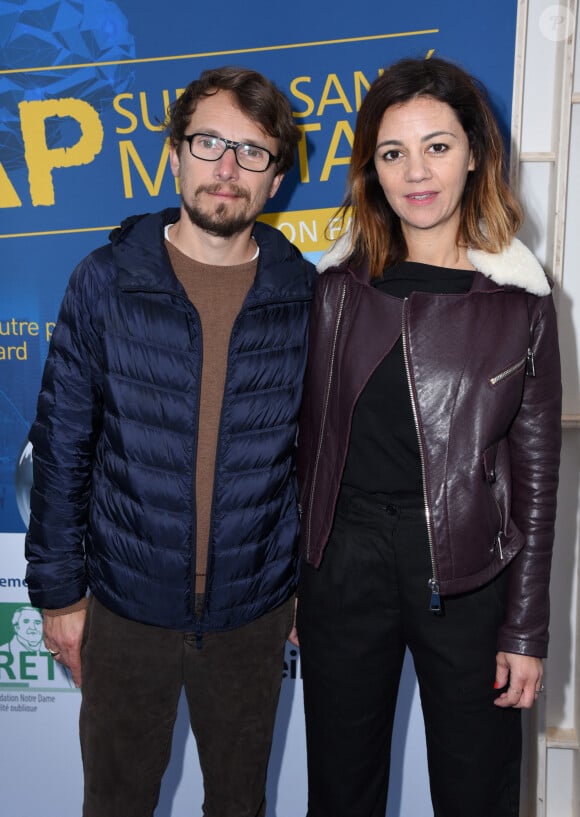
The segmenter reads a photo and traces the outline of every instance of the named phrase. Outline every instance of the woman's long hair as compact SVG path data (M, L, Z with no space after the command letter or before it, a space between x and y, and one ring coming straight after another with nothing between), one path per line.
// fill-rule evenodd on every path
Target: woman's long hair
M351 220L352 263L357 266L367 264L371 277L381 276L385 268L407 258L407 248L399 219L390 206L380 185L374 161L379 127L386 109L418 97L429 97L448 104L454 111L467 136L474 160L475 169L469 172L462 199L457 242L473 248L497 253L507 246L521 225L522 218L521 209L507 182L506 152L498 125L491 108L485 88L462 68L441 58L421 59L406 58L395 63L373 82L363 101L357 119L347 187L348 193L339 211L343 224Z

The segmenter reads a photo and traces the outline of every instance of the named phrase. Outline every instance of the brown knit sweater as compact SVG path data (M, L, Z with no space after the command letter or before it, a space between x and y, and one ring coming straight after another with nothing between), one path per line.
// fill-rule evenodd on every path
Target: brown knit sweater
M201 264L180 252L175 246L166 241L166 245L174 271L199 314L202 331L203 346L196 470L196 595L204 593L208 551L211 508L212 504L216 449L225 381L229 343L232 327L255 277L258 259L236 266L213 266Z

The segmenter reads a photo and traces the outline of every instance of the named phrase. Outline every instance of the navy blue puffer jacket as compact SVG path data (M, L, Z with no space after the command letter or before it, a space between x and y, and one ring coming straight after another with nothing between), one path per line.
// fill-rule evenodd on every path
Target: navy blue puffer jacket
M51 343L31 436L34 454L34 483L31 495L31 521L26 539L27 581L32 604L52 610L72 605L85 595L88 588L110 610L133 620L186 631L223 630L241 626L279 605L294 592L297 568L296 547L299 526L294 457L297 419L305 364L308 315L316 271L278 231L259 222L254 227L260 254L256 279L235 322L231 336L216 463L205 606L200 618L194 612L195 530L195 469L199 390L203 354L200 321L170 265L163 240L163 226L179 218L177 209L127 220L111 237L111 243L86 257L71 276Z

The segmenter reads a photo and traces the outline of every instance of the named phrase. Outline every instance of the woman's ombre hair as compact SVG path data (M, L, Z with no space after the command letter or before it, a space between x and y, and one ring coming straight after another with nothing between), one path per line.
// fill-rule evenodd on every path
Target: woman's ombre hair
M388 203L380 185L374 161L379 127L385 110L418 97L429 97L450 105L467 135L476 168L469 172L462 199L457 242L473 248L497 253L507 246L521 225L522 217L520 205L510 190L507 180L506 153L501 134L484 86L461 67L440 58L422 59L405 58L388 67L371 85L363 101L357 118L347 186L347 194L338 214L344 225L350 219L352 250L349 260L356 266L367 265L371 277L381 276L385 268L407 258L407 248L399 219Z

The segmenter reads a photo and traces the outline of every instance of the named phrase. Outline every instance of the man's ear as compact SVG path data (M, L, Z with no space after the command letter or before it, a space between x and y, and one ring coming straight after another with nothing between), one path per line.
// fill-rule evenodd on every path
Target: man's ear
M280 173L275 175L272 181L268 198L273 198L277 192L283 179L286 174Z
M179 174L180 164L179 150L179 146L170 143L169 154L169 158L171 171L173 176L177 178Z

